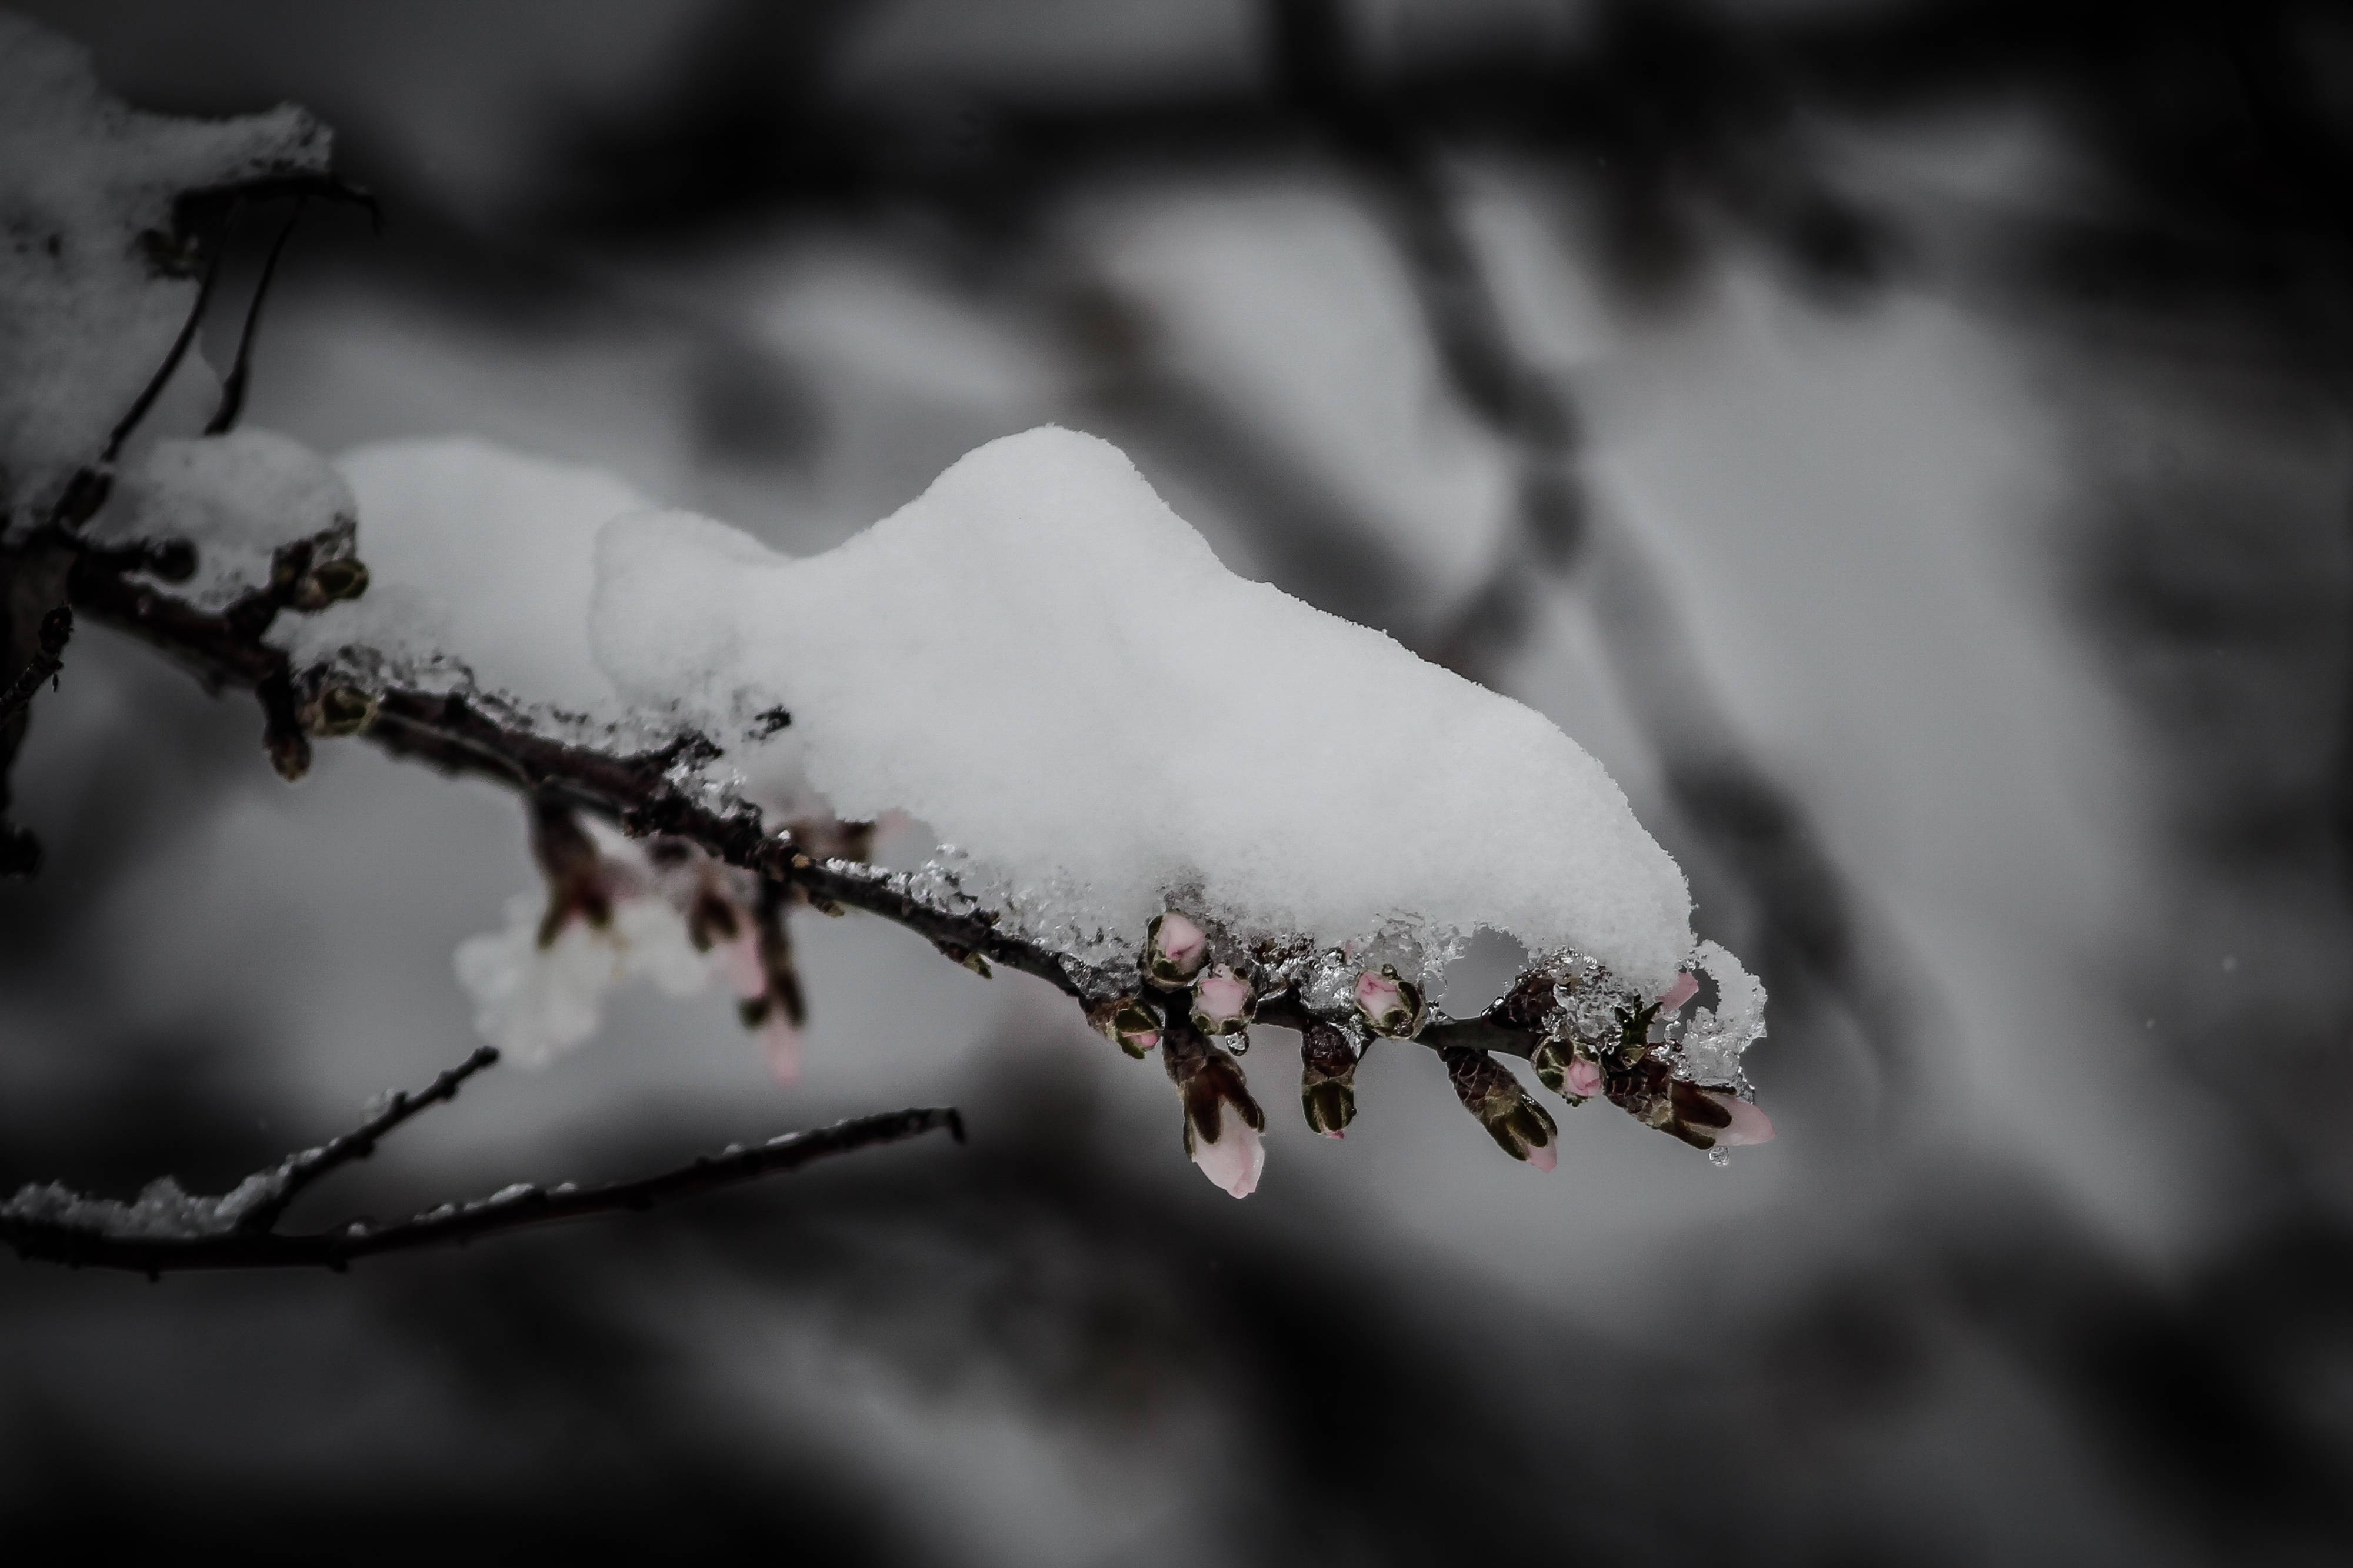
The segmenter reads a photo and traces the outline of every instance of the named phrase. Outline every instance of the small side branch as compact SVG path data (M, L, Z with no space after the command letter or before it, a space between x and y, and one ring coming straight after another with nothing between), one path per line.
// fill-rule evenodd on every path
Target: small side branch
M289 1157L277 1170L274 1194L254 1203L239 1216L238 1227L248 1231L266 1231L304 1190L341 1166L372 1156L379 1140L433 1105L453 1100L466 1080L500 1061L500 1052L487 1046L479 1048L460 1065L444 1071L425 1089L417 1093L396 1092L383 1109L357 1128L313 1149Z
M298 196L294 209L280 227L263 265L248 304L231 369L223 383L217 407L205 427L206 436L217 436L231 428L242 412L249 381L251 358L262 309L270 290L280 258L303 212L306 197Z
M484 1047L417 1094L401 1094L352 1131L258 1173L221 1198L191 1198L167 1181L154 1185L134 1206L88 1198L58 1186L27 1187L0 1207L0 1236L22 1258L147 1274L204 1270L316 1268L342 1270L357 1258L465 1242L484 1235L614 1212L640 1212L661 1204L798 1169L817 1161L945 1129L961 1143L965 1136L960 1114L953 1108L918 1108L859 1118L747 1146L738 1145L647 1176L584 1187L567 1182L549 1188L521 1183L481 1199L444 1205L387 1224L355 1219L324 1232L285 1234L274 1223L298 1194L330 1173L370 1154L378 1142L421 1111L454 1100L466 1080L498 1061L497 1051Z

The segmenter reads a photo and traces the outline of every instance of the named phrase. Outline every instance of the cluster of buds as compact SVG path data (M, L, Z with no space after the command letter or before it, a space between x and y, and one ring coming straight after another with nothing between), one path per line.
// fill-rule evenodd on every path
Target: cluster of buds
M273 552L268 584L238 599L223 612L224 617L237 634L256 638L268 630L280 611L288 608L312 615L338 602L360 597L369 586L369 569L353 554L355 530L347 520L319 534L283 544Z
M1498 1006L1514 1024L1546 1027L1547 1035L1531 1054L1531 1063L1545 1086L1575 1105L1608 1093L1610 1072L1630 1070L1651 1051L1654 1031L1672 1019L1698 991L1697 977L1684 971L1648 1005L1614 993L1606 973L1597 968L1556 982L1549 1009L1542 997L1543 976L1532 975Z
M1549 1172L1557 1162L1557 1127L1548 1114L1525 1090L1514 1077L1484 1051L1448 1046L1440 1051L1459 1100L1508 1154Z
M1699 992L1698 979L1685 972L1647 1003L1594 961L1573 958L1529 972L1475 1024L1438 1023L1419 986L1389 964L1358 970L1345 990L1332 995L1301 963L1314 955L1304 940L1260 943L1253 957L1222 949L1193 917L1172 910L1152 920L1137 961L1143 982L1137 992L1099 1001L1088 1013L1092 1026L1137 1059L1157 1048L1184 1100L1186 1150L1215 1184L1240 1197L1255 1188L1263 1163L1263 1115L1247 1092L1240 1063L1250 1024L1261 1016L1302 1031L1301 1111L1311 1131L1341 1138L1356 1113L1355 1076L1362 1050L1374 1038L1421 1039L1438 1048L1461 1102L1509 1155L1549 1172L1557 1164L1557 1124L1489 1049L1493 1029L1536 1041L1530 1060L1543 1085L1574 1105L1606 1097L1643 1121L1710 1152L1772 1138L1770 1121L1738 1093L1678 1079L1673 1052L1654 1047L1680 1039L1679 1015ZM1324 963L1347 963L1335 952Z
M1156 1047L1184 1104L1184 1147L1212 1183L1239 1198L1254 1191L1263 1166L1264 1113L1250 1095L1238 1058L1248 1049L1248 1026L1256 1016L1259 997L1247 968L1213 961L1209 933L1190 916L1172 910L1152 919L1137 962L1147 990L1166 994L1165 1002L1135 994L1114 997L1090 1009L1090 1023L1130 1055L1139 1059Z
M1264 1151L1261 1135L1266 1124L1264 1113L1247 1090L1240 1063L1183 1021L1173 1021L1161 1040L1164 1067L1177 1088L1184 1109L1184 1142L1187 1153L1214 1184L1239 1199L1254 1192L1264 1165Z
M611 926L616 899L628 890L623 869L605 857L568 807L543 797L533 802L530 845L548 889L548 903L536 934L540 949L551 949L565 928L575 919L599 931Z
M689 939L696 951L709 955L735 996L743 1027L758 1037L770 1074L781 1084L797 1080L802 1066L801 1030L807 1014L786 918L788 892L782 884L748 876L678 840L659 840L652 847L651 856L662 873L670 900L684 919Z

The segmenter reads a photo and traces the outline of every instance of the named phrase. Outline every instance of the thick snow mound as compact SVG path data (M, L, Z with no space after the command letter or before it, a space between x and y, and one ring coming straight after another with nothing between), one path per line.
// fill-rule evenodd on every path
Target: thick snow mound
M1575 946L1649 992L1663 987L1693 947L1684 880L1598 763L1541 715L1418 658L1388 638L1229 573L1112 445L1066 429L1040 428L974 451L907 507L824 556L790 560L723 524L676 511L620 517L607 524L598 544L590 637L597 662L627 698L731 736L791 717L774 744L794 749L813 786L846 818L899 810L923 820L1013 894L1027 924L1062 923L1135 937L1171 897L1247 936L1294 931L1335 943L1406 929L1435 947L1483 925L1514 934L1538 953Z
M598 527L617 514L644 509L647 500L610 475L515 454L470 437L388 441L353 448L336 460L359 508L358 553L371 572L367 594L310 617L282 619L274 634L300 666L360 657L386 677L427 685L460 687L504 699L522 711L563 713L607 722L618 716L617 695L592 658L586 632Z

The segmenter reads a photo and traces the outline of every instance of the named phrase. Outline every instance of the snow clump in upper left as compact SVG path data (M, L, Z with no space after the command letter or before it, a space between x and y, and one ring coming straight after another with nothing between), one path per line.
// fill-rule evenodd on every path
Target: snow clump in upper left
M278 178L324 175L329 165L329 135L311 116L290 107L227 121L182 120L130 110L100 89L85 50L21 17L0 11L0 535L41 520L57 504L76 471L101 463L110 437L167 355L197 299L197 256L179 223L183 195Z

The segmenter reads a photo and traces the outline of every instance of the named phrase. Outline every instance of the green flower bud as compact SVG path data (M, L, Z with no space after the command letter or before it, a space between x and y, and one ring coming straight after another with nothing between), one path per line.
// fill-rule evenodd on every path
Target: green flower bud
M1557 1158L1557 1128L1546 1112L1521 1087L1514 1076L1483 1051L1447 1046L1440 1053L1458 1097L1505 1152L1547 1172L1555 1168Z
M1311 1130L1326 1137L1342 1138L1356 1111L1353 1080L1357 1060L1356 1052L1343 1031L1323 1019L1310 1019L1302 1035L1302 1100L1303 1115Z

